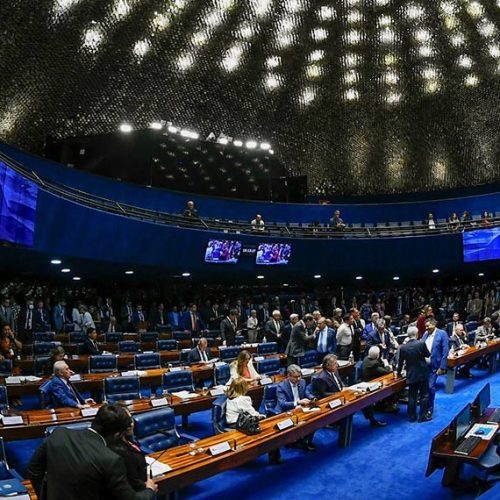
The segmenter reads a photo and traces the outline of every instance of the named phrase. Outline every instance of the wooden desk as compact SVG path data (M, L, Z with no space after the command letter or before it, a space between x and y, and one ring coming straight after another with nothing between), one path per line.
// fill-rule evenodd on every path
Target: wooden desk
M458 476L461 468L466 463L477 466L480 459L495 437L498 429L489 440L482 440L474 449L471 454L467 456L454 453L455 443L455 433L450 425L433 438L426 471L426 477L430 476L436 469L444 469L442 481L443 486L449 486L453 484ZM495 408L488 408L483 416L476 423L486 423L490 415L494 412Z
M160 452L150 455L173 468L171 472L156 479L159 489L159 494L167 494L206 478L241 465L281 446L292 443L327 425L345 420L352 422L352 417L357 411L399 392L405 387L406 383L402 378L394 379L392 373L378 379L383 382L383 387L374 392L362 395L347 390L319 401L321 411L306 413L299 409L267 419L261 422L262 433L254 436L248 436L236 430L204 439L191 444L173 448L164 453ZM209 447L226 441L231 444L232 450L213 457L207 451ZM296 425L280 432L276 427L276 423L290 417L296 421ZM339 397L346 397L346 405L333 409L328 408L328 402Z
M489 356L489 373L495 373L497 368L497 361L498 353L500 350L500 339L498 340L488 342L487 347L480 349L476 346L470 347L465 351L463 355L450 358L448 358L447 371L447 375L445 392L450 394L454 392L454 384L458 367L479 358L483 356Z

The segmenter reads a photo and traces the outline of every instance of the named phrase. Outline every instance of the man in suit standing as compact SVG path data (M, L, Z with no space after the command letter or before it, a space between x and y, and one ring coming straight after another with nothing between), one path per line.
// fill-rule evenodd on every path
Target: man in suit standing
M220 327L221 337L223 341L223 345L227 347L235 345L235 340L237 328L236 322L237 318L237 310L231 309L227 317L221 321Z
M190 351L187 358L189 364L195 364L208 361L212 358L212 353L208 348L208 344L207 339L203 337L199 339L197 346Z
M450 338L455 332L456 328L458 325L462 325L463 327L463 323L464 322L460 321L460 317L458 312L454 312L452 317L452 321L450 321L447 325L447 332Z
M187 331L190 331L193 335L198 336L201 334L201 331L207 329L204 321L200 315L197 310L197 305L193 303L190 305L190 309L183 314L182 319L182 328Z
M132 316L135 331L146 331L147 329L147 325L145 312L143 311L142 304L137 304L136 309Z
M420 397L419 423L431 420L431 416L427 415L428 395L428 386L429 374L426 359L431 355L424 341L418 341L418 328L415 326L409 326L407 332L409 340L399 348L398 374L400 377L404 366L406 370L406 381L409 387L408 402L408 415L410 423L417 421L417 401Z
M130 332L134 331L133 316L133 308L131 300L127 300L126 304L122 306L120 313L121 322L122 326L122 331L126 332Z
M87 337L84 342L81 348L81 353L91 355L100 355L101 351L99 348L97 341L97 332L95 328L89 327L87 330Z
M53 310L53 321L56 332L61 332L64 330L64 326L67 321L66 310L66 304L65 300L59 300L57 304Z
M50 320L49 315L47 311L44 307L43 301L38 301L37 306L33 313L33 327L34 331L46 331L50 330Z
M443 330L437 329L437 321L433 318L428 318L425 322L426 333L423 335L422 340L425 343L430 354L430 358L426 358L429 369L429 404L427 414L428 418L433 416L437 377L447 372L447 361L449 349L449 341L447 333Z
M0 323L6 323L10 325L12 330L16 329L15 328L14 321L14 312L10 304L10 300L6 297L2 302L0 309Z
M48 382L49 403L55 408L66 407L73 407L82 408L84 404L95 404L94 400L90 399L83 400L83 399L79 392L69 380L74 373L69 367L65 361L58 361L54 363L53 370L54 377Z
M287 366L298 363L299 358L303 356L307 347L307 343L311 340L317 339L314 333L309 335L306 330L311 327L314 321L313 315L307 314L305 315L304 320L299 320L299 316L293 313L290 317L290 321L292 325L292 329L290 337L285 353L287 356Z
M312 379L312 394L318 399L323 398L342 391L343 385L338 370L339 366L337 361L337 357L333 354L327 354L322 361L322 371Z
M151 311L150 322L150 328L155 330L159 327L163 327L167 322L167 318L165 312L163 303L159 303L156 310Z
M259 323L261 324L265 324L269 319L270 318L269 313L269 306L268 302L263 302L262 306L258 309L258 315Z
M276 411L279 413L290 411L299 406L307 407L311 402L306 393L306 382L302 378L302 373L300 367L294 364L290 364L287 369L287 379L277 386L277 400ZM308 451L314 451L315 447L312 442L315 433L313 433L301 439L297 442L298 446Z
M34 307L33 300L29 299L26 302L26 307L21 310L18 320L18 336L20 340L24 343L32 343L33 321Z
M138 492L134 491L127 480L125 464L122 458L111 450L107 446L131 425L131 418L126 409L119 406L105 405L99 409L90 429L76 430L61 427L56 429L34 453L28 466L28 473L37 495L42 500L62 499L69 500L107 500L113 498L124 500L154 500L157 488L155 484L150 478L145 483L146 488Z
M326 355L335 353L336 349L336 339L335 334L333 329L328 327L326 323L326 318L320 317L318 320L317 326L314 332L317 339L317 343L316 347L318 355L318 363L322 363Z
M287 343L284 342L285 332L285 328L283 320L281 318L281 314L279 310L274 310L272 313L272 317L265 323L264 328L264 332L267 342L277 342L279 352L283 352L286 347Z
M360 311L356 308L351 308L349 312L353 317L354 322L353 323L354 334L353 337L353 351L354 357L356 361L360 359L361 355L361 339L362 333L365 327L365 321L361 317Z
M382 358L386 359L388 358L390 343L391 345L391 338L389 332L386 328L386 323L384 319L378 319L375 325L375 329L369 336L366 342L366 350L373 346L378 346L380 350Z
M173 331L177 331L181 329L181 316L178 310L177 306L173 306L171 310L167 315L168 322L171 326Z

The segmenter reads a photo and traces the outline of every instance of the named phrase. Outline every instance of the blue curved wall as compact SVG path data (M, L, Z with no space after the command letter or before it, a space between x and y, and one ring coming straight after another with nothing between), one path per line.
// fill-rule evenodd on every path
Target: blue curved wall
M254 218L255 213L263 213L264 220L279 222L311 222L317 220L327 223L335 207L341 209L345 220L349 222L367 222L420 220L425 219L428 212L433 212L436 218L446 218L454 211L460 213L466 209L475 214L479 214L486 210L490 212L500 212L500 192L483 193L472 196L448 199L373 204L360 202L344 204L340 203L331 206L307 204L285 204L237 200L193 195L132 185L82 172L26 153L4 144L0 143L0 150L13 159L37 172L41 176L107 198L124 203L171 213L183 213L187 198L195 201L201 215L205 217L238 220L250 220ZM443 192L443 198L450 195Z

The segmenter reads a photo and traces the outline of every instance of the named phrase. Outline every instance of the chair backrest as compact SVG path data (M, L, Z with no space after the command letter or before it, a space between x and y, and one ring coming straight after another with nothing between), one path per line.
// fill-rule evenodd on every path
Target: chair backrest
M159 333L157 332L143 332L140 334L140 338L141 342L157 342L159 338Z
M170 332L171 330L171 326L167 325L158 325L157 328L159 333L163 333Z
M161 359L159 353L143 353L139 354L135 354L134 359L135 369L140 370L145 370L150 369L161 368Z
M264 386L264 404L266 415L274 415L278 413L276 410L277 402L277 388L278 384L269 384Z
M64 327L64 332L66 333L73 332L75 328L74 322L69 324L65 324Z
M308 368L316 366L318 364L318 360L317 353L315 350L309 350L311 351L306 351L304 355L300 358L299 359L299 366L302 368Z
M55 332L34 332L33 335L33 340L39 342L50 342L54 341L55 337Z
M39 386L40 405L42 409L49 408L53 406L51 394L51 385L52 379L48 379Z
M49 356L46 356L42 357L36 357L34 360L34 372L33 372L35 376L43 376L44 374L44 370L47 362L50 358Z
M104 395L107 402L113 404L117 401L139 399L140 397L140 386L139 377L128 377L119 376L115 377L108 377L104 379Z
M180 352L180 362L182 363L186 363L188 362L188 358L189 352L192 350L187 348L188 349L182 349Z
M9 407L7 389L5 385L0 385L0 410L8 409Z
M163 408L134 415L134 434L142 448L143 447L156 452L170 448L179 444L179 436L176 430L174 409L168 408Z
M215 366L214 373L214 384L217 385L225 385L228 381L230 378L230 368L229 364L225 363L223 365Z
M123 341L124 336L123 332L110 332L105 334L105 337L106 343L117 343Z
M100 373L113 372L118 371L118 360L117 356L113 355L90 355L89 358L89 367L88 369L89 373Z
M239 356L240 348L238 347L220 347L219 350L220 355L220 359L224 361L231 361L237 358L238 354Z
M178 392L184 390L193 391L193 378L191 370L182 370L180 371L170 371L163 374L163 388L170 392Z
M281 363L280 359L276 358L268 358L257 362L257 372L260 374L274 375L280 373Z
M470 332L477 329L478 327L478 322L476 321L470 321L465 324L467 332Z
M84 343L87 338L88 337L86 332L80 331L76 331L74 332L70 332L69 335L69 343L74 344Z
M62 427L69 429L78 430L84 430L90 428L91 422L89 421L85 421L83 422L77 422L58 425L55 425L47 427L45 431L45 435L46 437L50 435L56 429Z
M172 334L173 339L180 341L181 340L190 340L191 338L191 334L190 332L178 331L174 331Z
M242 345L245 341L245 337L242 335L236 335L235 338L235 345L238 346Z
M220 434L226 432L226 412L227 396L224 395L216 399L212 404L212 422L214 434Z
M258 344L257 349L257 353L260 355L277 354L278 350L278 346L277 342L268 342L264 343Z
M168 339L166 340L158 340L157 343L157 350L160 351L167 351L178 350L178 341L174 339Z
M137 342L132 340L125 340L127 341L122 341L118 342L118 351L121 352L126 352L130 353L131 352L138 352L139 348L139 347Z
M209 338L214 339L220 336L220 330L212 329L207 331L203 334L207 339Z
M52 350L61 344L60 342L41 342L35 341L33 344L33 355L36 356L48 356Z
M3 377L7 377L12 375L12 369L13 365L12 364L12 360L8 359L4 359L0 361L0 376Z

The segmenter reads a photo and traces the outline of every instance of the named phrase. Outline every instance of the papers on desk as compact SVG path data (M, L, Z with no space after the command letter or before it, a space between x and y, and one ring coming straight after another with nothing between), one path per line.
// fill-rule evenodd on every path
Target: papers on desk
M272 379L270 377L264 376L260 379L260 384L263 385L268 385L273 383Z
M107 355L111 356L115 354L112 353L107 351L102 351L102 355Z
M213 363L216 364L218 360L218 358L212 358L212 359L205 361L200 361L200 364L207 365L209 365Z
M190 399L195 398L199 396L199 394L191 392L184 390L185 391L175 392L172 393L173 395L182 399Z
M225 386L218 386L213 388L209 391L211 396L220 396L225 394Z
M162 398L156 399L152 399L151 402L152 407L157 407L168 406L168 402L166 398L164 397Z
M301 407L303 412L307 413L312 412L317 412L321 410L322 409L318 406L314 406L316 407Z
M9 384L19 384L27 382L37 382L43 379L41 377L31 376L26 376L14 377L10 376L5 379L6 383Z
M69 380L72 382L81 381L82 379L80 374L75 374L71 376Z
M348 387L348 389L359 392L372 392L382 387L382 383L380 382L362 382Z
M147 375L147 373L146 371L138 370L131 370L129 371L125 371L121 373L121 376L129 377L134 376L142 377Z
M246 348L250 347L253 348L258 347L258 343L243 343L241 346L241 347Z
M315 370L311 368L301 368L302 376L308 376L314 374Z
M1 416L2 421L3 425L7 426L12 425L23 425L23 420L22 416Z
M215 363L215 366L218 367L226 365L227 363L223 361L219 361Z
M472 428L468 432L466 435L466 438L473 436L478 437L484 440L488 440L492 438L493 434L497 431L498 425L488 424L474 424Z
M94 407L90 407L92 408L83 408L81 409L81 413L82 417L90 417L96 415L99 409L100 408Z
M145 457L147 464L147 471L148 477L152 477L154 478L162 475L172 470L172 468L168 465L160 462L151 457Z
M337 362L340 368L341 367L346 366L350 364L351 363L347 360L337 360Z

